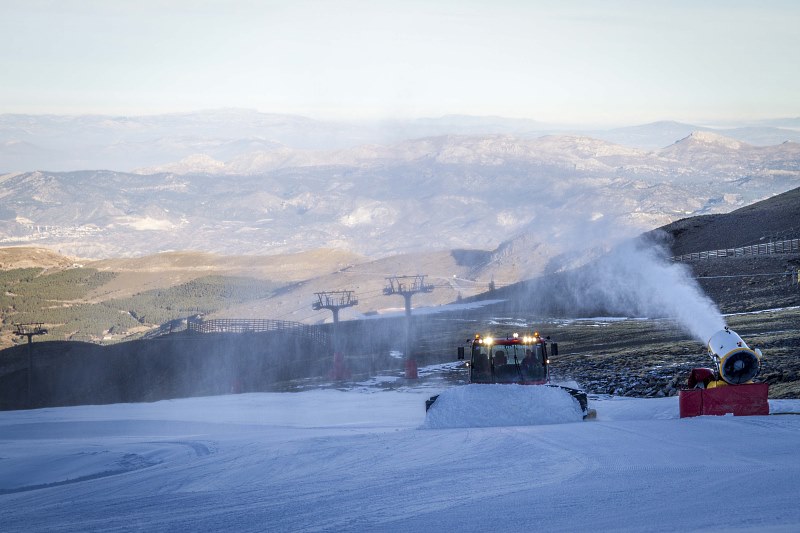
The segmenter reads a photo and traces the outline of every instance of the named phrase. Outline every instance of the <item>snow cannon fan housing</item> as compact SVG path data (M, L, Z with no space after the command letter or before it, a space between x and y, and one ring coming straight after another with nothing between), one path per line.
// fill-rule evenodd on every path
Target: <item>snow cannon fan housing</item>
M735 385L751 382L760 372L762 354L760 350L751 350L737 333L726 327L710 337L708 344L708 352L719 368L719 377L728 384Z

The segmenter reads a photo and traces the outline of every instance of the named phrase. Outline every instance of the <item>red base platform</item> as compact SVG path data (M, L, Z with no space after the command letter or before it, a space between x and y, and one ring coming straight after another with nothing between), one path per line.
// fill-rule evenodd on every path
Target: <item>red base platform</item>
M732 414L736 416L769 415L768 392L769 385L765 383L752 383L754 384L732 385L724 386L707 389L692 389L679 391L679 409L681 418L705 415L721 415Z

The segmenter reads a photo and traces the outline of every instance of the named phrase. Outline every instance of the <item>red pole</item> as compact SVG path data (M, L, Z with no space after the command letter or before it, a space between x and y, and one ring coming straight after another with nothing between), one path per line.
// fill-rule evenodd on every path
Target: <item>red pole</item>
M407 358L405 368L405 375L406 379L418 379L418 373L417 362L415 357L411 356Z

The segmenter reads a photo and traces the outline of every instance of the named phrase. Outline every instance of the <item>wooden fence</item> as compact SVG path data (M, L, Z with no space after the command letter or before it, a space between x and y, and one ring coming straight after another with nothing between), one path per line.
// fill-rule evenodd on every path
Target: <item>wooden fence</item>
M703 251L671 257L673 261L692 261L731 257L740 257L790 253L800 253L800 239L792 239L748 246L717 250Z

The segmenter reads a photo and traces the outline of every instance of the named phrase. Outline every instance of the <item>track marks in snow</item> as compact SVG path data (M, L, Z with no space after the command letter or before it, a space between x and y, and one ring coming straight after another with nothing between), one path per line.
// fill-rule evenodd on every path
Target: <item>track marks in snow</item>
M41 427L26 435L19 414L0 415L0 488L20 488L2 482L16 463L28 486L70 480L70 484L1 495L4 530L53 531L179 530L184 531L388 531L593 530L664 531L719 528L719 513L708 513L710 497L724 508L724 527L762 530L799 523L795 489L800 472L795 453L800 443L800 417L706 417L678 420L676 399L641 400L597 399L597 421L553 425L419 430L428 393L388 392L370 394L319 391L294 395L260 394L137 405L97 407L24 414L31 422L64 421L69 414L115 420L126 433L98 425L83 427L99 433L78 435L65 425L53 426L49 438ZM103 478L82 480L78 477L124 468L133 469ZM16 424L14 439L4 440L4 429ZM163 415L185 422L153 421ZM61 475L41 476L44 466ZM59 459L70 457L57 469Z
M110 469L77 476L55 481L43 483L22 485L11 488L0 488L0 494L11 494L36 490L84 482L127 473L159 464L157 461L151 461L141 455L133 453L125 453L119 459L115 461ZM74 458L68 456L63 458L64 462L70 463L74 461Z
M132 473L160 465L176 465L215 453L217 447L213 442L189 440L171 442L167 441L93 443L91 438L57 442L53 447L40 454L30 454L28 444L23 440L14 448L14 457L5 458L0 476L0 494L11 494L80 483Z
M187 447L194 452L197 457L204 457L216 453L217 449L216 445L210 442L196 441L178 441L174 442L169 442L153 443L156 444L173 444Z

